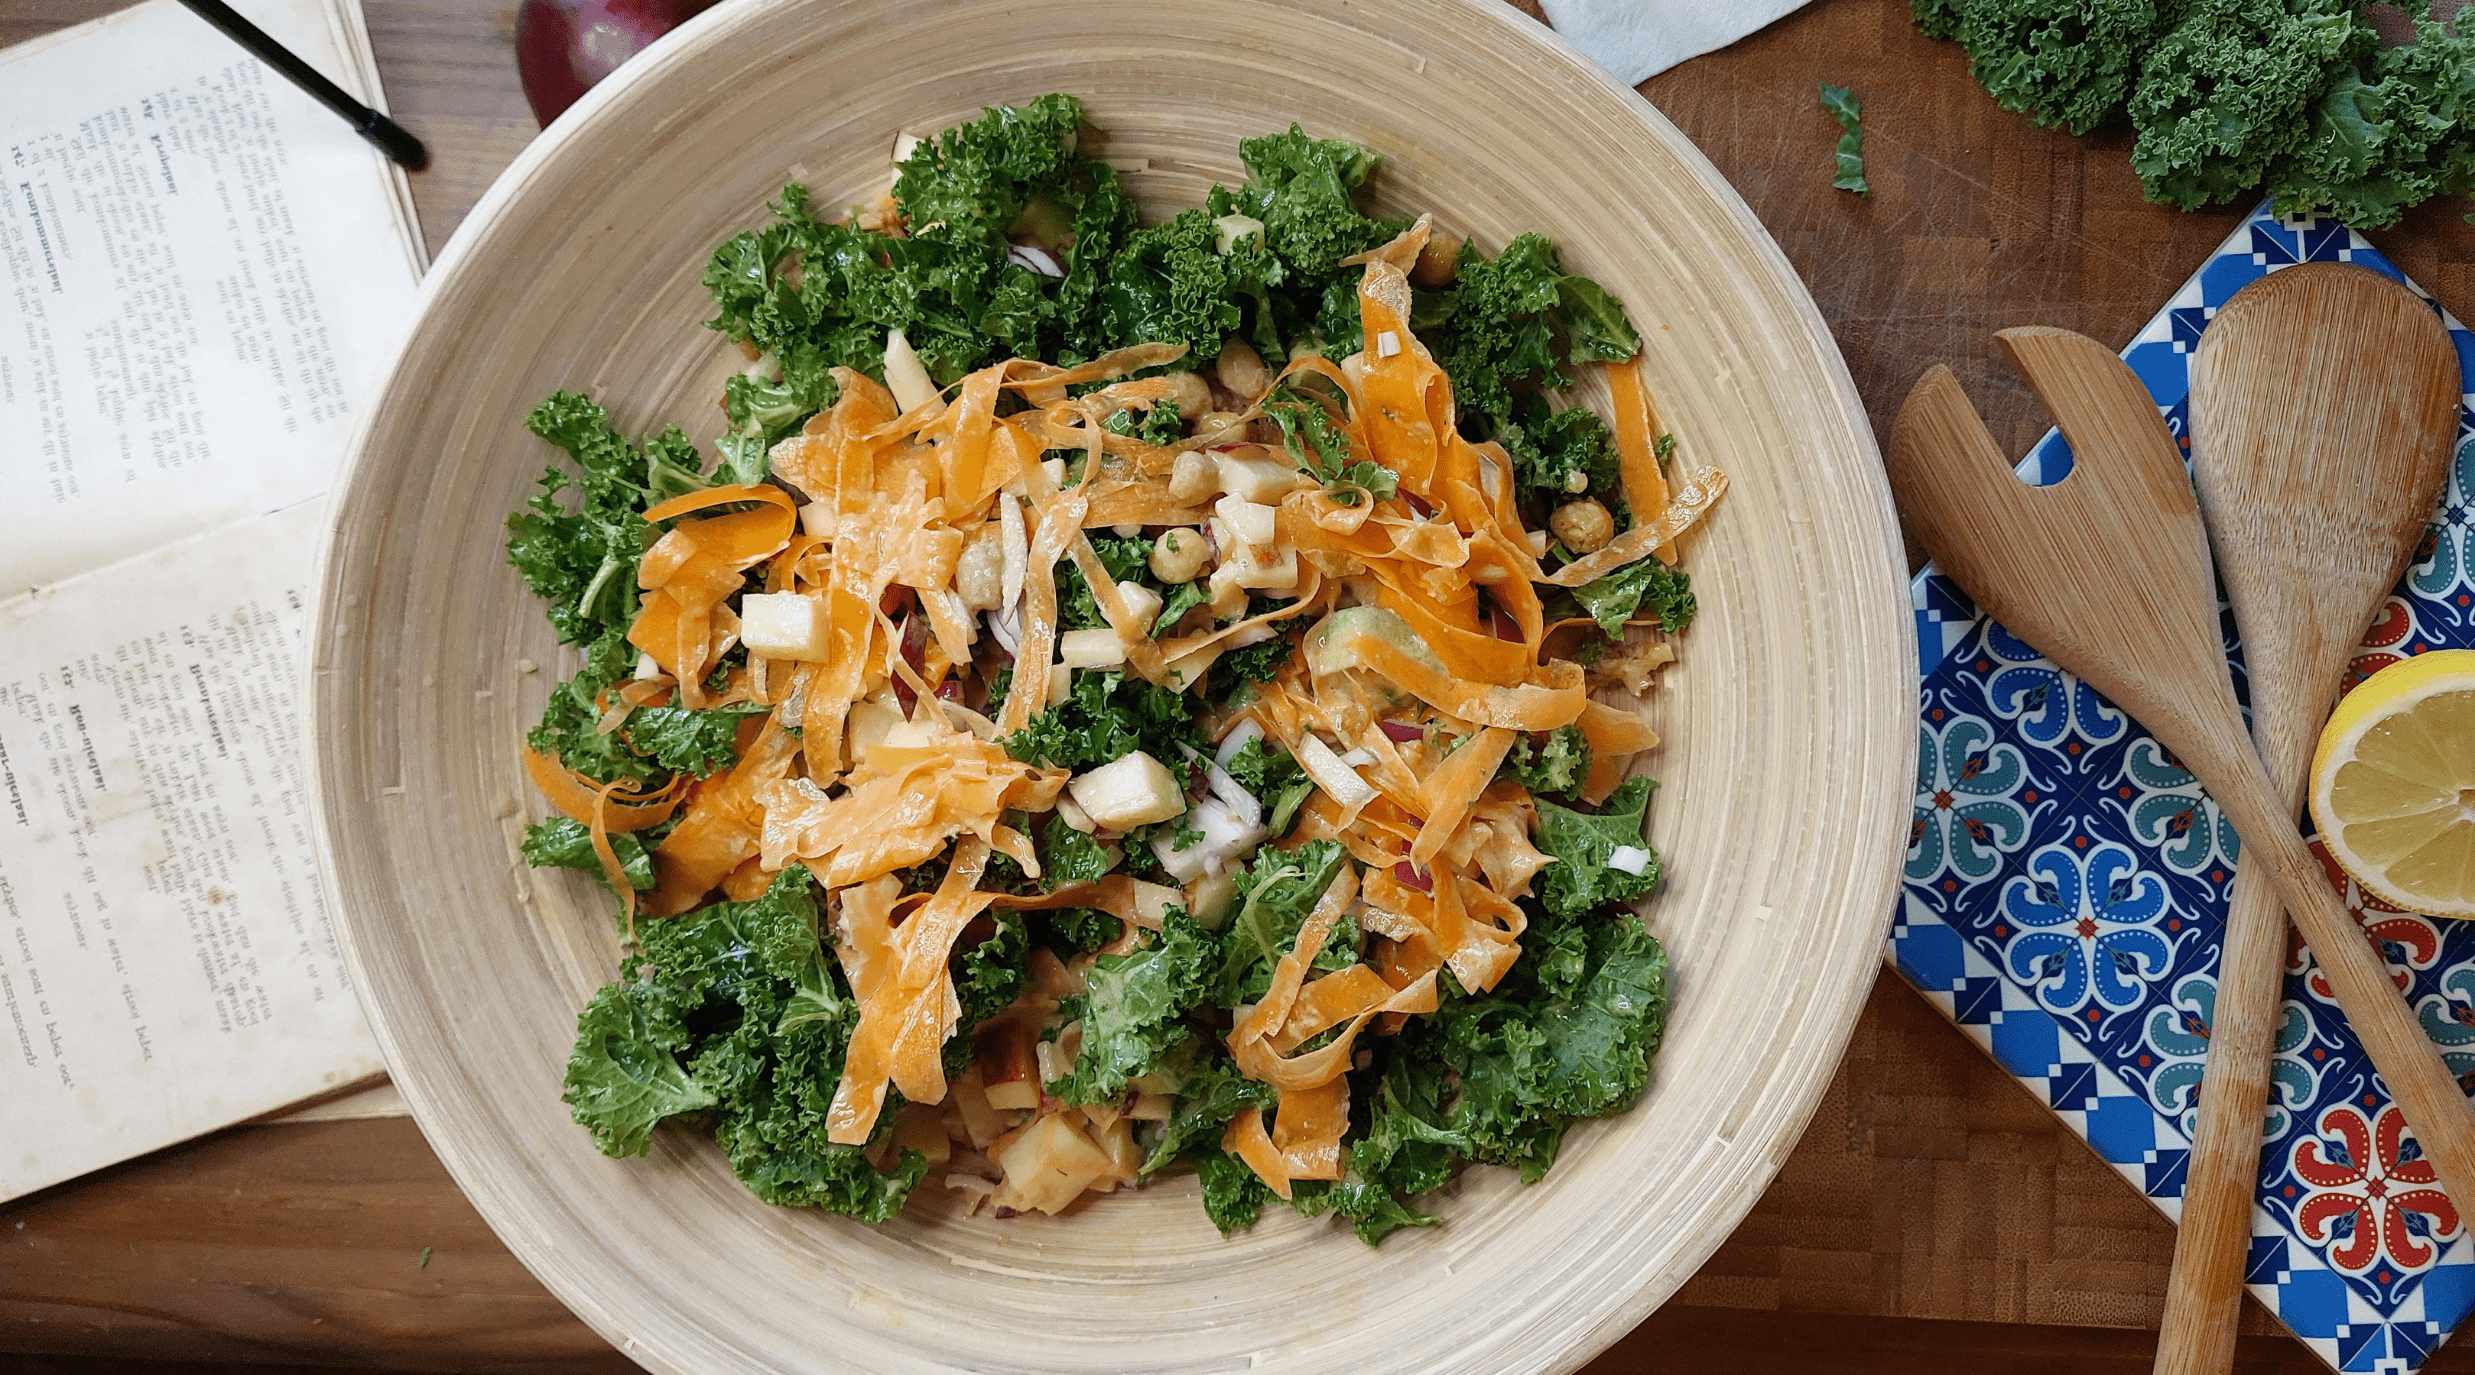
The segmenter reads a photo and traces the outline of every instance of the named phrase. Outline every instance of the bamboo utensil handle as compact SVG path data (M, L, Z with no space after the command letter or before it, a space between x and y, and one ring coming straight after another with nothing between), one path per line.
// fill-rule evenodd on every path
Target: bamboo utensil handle
M2360 268L2322 262L2275 272L2243 288L2211 319L2193 360L2190 410L2193 471L2198 498L2248 664L2254 742L2287 818L2299 811L2316 742L2355 647L2413 555L2446 477L2463 389L2456 354L2430 306L2390 279ZM2231 891L2209 1046L2156 1360L2156 1375L2220 1375L2231 1366L2258 1179L2270 1060L2283 988L2284 908L2261 865L2242 863Z
M2261 1128L2265 1115L2288 928L2282 898L2263 866L2245 863L2235 871L2218 971L2218 999L2212 1025L2154 1369L2156 1375L2222 1375L2233 1363L2259 1174ZM2259 1003L2264 990L2268 1015L2227 1016L2228 1003Z
M2077 458L2072 473L2050 488L2022 484L1946 368L1928 369L1894 423L1886 466L1903 518L1941 567L1995 619L2130 712L2197 777L2243 838L2247 858L2268 872L2326 973L2332 989L2450 1193L2475 1201L2475 1116L2392 984L2362 930L2332 892L2242 730L2223 651L2200 516L2177 448L2144 389L2118 357L2094 341L2062 329L2028 328L1998 333L2060 425Z

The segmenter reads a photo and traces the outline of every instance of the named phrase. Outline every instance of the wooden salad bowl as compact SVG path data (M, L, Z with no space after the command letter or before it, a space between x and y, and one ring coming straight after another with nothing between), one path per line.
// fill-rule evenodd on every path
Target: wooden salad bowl
M312 650L310 749L330 906L360 994L399 1086L439 1157L516 1254L587 1322L648 1368L664 1372L917 1371L1570 1371L1635 1325L1702 1263L1752 1205L1808 1121L1875 977L1895 897L1913 788L1915 648L1901 547L1873 436L1838 352L1798 277L1734 191L1651 106L1509 7L1461 0L1236 0L1182 7L1123 0L959 0L901 7L851 0L736 0L695 19L590 93L508 169L439 258L402 356L369 407L337 501ZM1281 1212L1224 1241L1198 1208L1191 1176L1094 1200L1061 1217L964 1217L932 1187L883 1228L757 1202L708 1138L665 1128L648 1158L605 1159L559 1100L577 1010L619 959L607 897L576 875L525 868L516 841L545 806L524 781L517 745L571 658L502 554L504 516L526 497L549 452L519 422L552 389L587 389L633 434L673 421L712 438L724 355L700 276L709 251L794 178L827 207L872 199L888 181L890 144L1053 89L1078 94L1147 209L1181 208L1242 177L1237 140L1298 123L1381 151L1372 204L1380 214L1426 209L1491 250L1533 228L1626 302L1645 338L1655 403L1688 459L1726 469L1733 489L1685 551L1702 609L1648 708L1661 734L1651 832L1671 878L1645 911L1672 956L1672 1013L1650 1093L1629 1113L1576 1127L1543 1183L1477 1166L1433 1200L1444 1221L1365 1248L1343 1224Z

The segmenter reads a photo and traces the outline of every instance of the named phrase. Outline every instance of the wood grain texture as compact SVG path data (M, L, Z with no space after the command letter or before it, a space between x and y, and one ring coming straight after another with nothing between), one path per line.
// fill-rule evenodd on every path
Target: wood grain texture
M1834 333L1880 433L1925 365L1950 361L2008 453L2022 453L2048 421L1989 335L2024 321L2064 325L2119 346L2207 255L2243 208L2186 215L2141 202L2121 133L2074 139L2001 112L1967 77L1964 53L1914 33L1903 0L1818 0L1759 34L1654 78L1641 88L1741 192L1802 276ZM1750 1373L1929 1369L2124 1372L2148 1368L2174 1231L2153 1208L1894 975L1882 974L1809 1130L1754 1210L1666 1307L1594 1363L1593 1371L1704 1370L1719 1351ZM7 1375L202 1375L203 1351L285 1367L630 1370L506 1256L407 1120L320 1138L327 1189L304 1225L299 1127L247 1127L0 1208L0 1350L32 1353L0 1368ZM513 0L364 0L393 110L437 155L413 184L432 252L533 133L509 54ZM2463 316L2475 305L2475 234L2458 204L2435 202L2373 237L2389 258ZM1835 127L1813 98L1824 80L1864 96L1871 199L1829 187ZM0 44L118 9L120 0L8 0L0 5ZM2300 1374L2320 1366L2248 1302L2241 1370ZM465 1227L470 1252L505 1264L398 1266L436 1236L431 1217ZM213 1269L200 1277L144 1261L154 1233L178 1232ZM2475 1347L2452 1343L2427 1370L2475 1371ZM503 1319L517 1299L542 1305L526 1323ZM543 1365L599 1350L602 1366ZM573 1345L532 1346L555 1328Z
M2459 363L2446 332L2427 305L2393 280L2351 265L2305 264L2252 282L2215 313L2191 368L2192 463L2201 510L2245 654L2254 740L2271 789L2290 817L2300 810L2315 741L2334 704L2351 654L2408 564L2440 495L2456 438L2461 388ZM2210 1041L2159 1346L2158 1375L2215 1375L2232 1359L2260 1170L2260 1136L2282 989L2287 925L2278 895L2259 865L2240 866L2230 896Z
M1744 206L1656 113L1507 12L1436 0L1331 7L1261 0L1197 9L972 0L927 11L858 4L747 3L710 12L591 94L515 162L441 256L405 354L371 406L338 496L310 674L309 737L330 912L398 1085L455 1178L519 1257L588 1322L655 1371L988 1369L1569 1371L1636 1324L1722 1241L1793 1146L1873 980L1895 887L1913 774L1912 634L1896 531L1863 413L1818 314ZM603 1159L557 1101L575 1010L617 966L610 922L587 887L518 872L511 841L531 799L512 746L542 699L558 649L500 552L499 522L531 486L542 456L519 422L554 387L589 388L630 432L711 415L703 258L789 176L826 204L852 204L883 184L892 137L1055 88L1077 92L1136 193L1156 208L1197 203L1210 182L1238 180L1237 140L1293 120L1384 150L1377 208L1430 207L1487 244L1553 223L1565 261L1630 302L1663 421L1732 485L1691 549L1701 607L1687 658L1661 685L1658 841L1670 879L1649 917L1677 972L1653 1090L1634 1111L1575 1130L1541 1185L1493 1169L1465 1172L1440 1203L1445 1225L1388 1240L1378 1264L1343 1228L1284 1216L1220 1241L1180 1179L1056 1218L958 1218L932 1192L885 1228L757 1203L694 1132L661 1132L650 1161ZM1527 156L1548 140L1631 150L1618 167Z

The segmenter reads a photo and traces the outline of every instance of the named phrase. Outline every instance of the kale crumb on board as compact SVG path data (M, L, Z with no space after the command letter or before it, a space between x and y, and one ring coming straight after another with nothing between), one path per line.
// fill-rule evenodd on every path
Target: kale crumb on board
M970 891L997 899L961 930L946 972L962 1011L942 1049L947 1124L891 1087L864 1139L837 1140L835 1091L864 1028L840 895L801 863L731 869L718 892L670 893L668 860L769 728L803 747L816 727L743 695L755 662L744 643L699 669L705 701L664 694L637 643L641 564L684 519L645 520L655 505L724 487L802 497L770 455L858 388L945 387L1009 357L1070 365L1165 341L1185 352L1147 370L1169 393L1109 415L1100 429L1142 448L1189 447L1234 378L1351 352L1365 337L1353 261L1411 228L1357 208L1377 155L1294 128L1241 144L1248 180L1161 224L1144 226L1112 167L1078 154L1080 105L1055 94L911 144L886 201L830 219L794 184L769 206L772 222L723 243L706 266L716 329L751 355L722 398L728 426L709 460L676 427L630 442L598 401L561 391L526 423L565 455L509 524L509 556L580 660L524 743L589 791L661 819L606 833L571 813L526 828L525 859L590 875L632 913L621 971L582 1010L563 1090L575 1118L611 1156L641 1155L669 1120L708 1130L758 1198L884 1221L932 1174L965 1177L1064 1104L1134 1126L1126 1182L1193 1170L1208 1219L1227 1232L1281 1198L1227 1146L1246 1119L1279 1120L1281 1094L1232 1058L1233 1013L1263 1001L1329 889L1391 879L1327 836L1299 839L1318 767L1261 735L1217 751L1215 732L1303 661L1291 626L1220 654L1200 684L1159 685L1123 665L1069 669L1056 684L1017 683L1009 665L959 664L957 705L995 721L1017 693L1041 693L1020 726L992 739L1009 761L1082 775L1137 755L1169 765L1189 810L1121 830L1073 823L1066 808L1004 814L1026 850L973 851ZM1542 1177L1573 1121L1623 1110L1643 1093L1665 1018L1665 955L1633 909L1661 880L1644 836L1647 778L1592 792L1593 750L1580 725L1517 734L1492 778L1524 803L1542 872L1516 889L1520 956L1476 992L1442 969L1439 1008L1357 1042L1339 1177L1293 1180L1288 1206L1344 1219L1365 1242L1437 1220L1417 1204L1472 1161ZM1442 235L1418 258L1408 324L1452 385L1463 439L1500 446L1519 516L1561 568L1633 528L1615 434L1593 410L1551 403L1584 364L1627 362L1640 344L1620 301L1567 271L1545 236L1525 233L1494 254ZM1287 603L1259 592L1228 599L1143 532L1089 530L1091 564L1057 564L1058 630L1109 633L1095 567L1162 641L1184 626L1270 616ZM1353 443L1309 371L1265 400L1266 443L1337 508L1395 502L1400 476ZM1546 614L1587 627L1582 658L1682 631L1695 610L1686 575L1645 554L1548 600ZM1214 774L1260 805L1256 839L1203 879L1181 871L1216 834ZM1326 925L1308 979L1364 970L1393 940L1347 915ZM1183 892L1146 930L1075 897L1125 880ZM933 902L967 860L960 841L942 845L903 876L898 904ZM899 587L888 611L916 629L928 607ZM1440 734L1415 746L1446 758L1468 739ZM1012 1123L992 1141L970 1120L984 1110ZM1070 483L1087 452L1048 452ZM1582 507L1605 528L1565 541ZM762 563L732 595L769 588Z

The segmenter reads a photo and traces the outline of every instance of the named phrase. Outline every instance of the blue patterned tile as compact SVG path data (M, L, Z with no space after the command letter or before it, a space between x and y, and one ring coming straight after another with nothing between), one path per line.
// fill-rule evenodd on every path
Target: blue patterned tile
M1887 955L1902 974L2171 1218L2179 1213L2200 1066L2206 1054L2227 895L2241 852L2231 828L2180 764L2105 699L1980 614L1966 597L1929 567L1912 586L1920 642L1919 769L1903 897ZM2246 1283L2331 1368L2408 1375L2475 1309L2475 1240L2438 1187L2307 954L2290 951ZM2124 351L2179 441L2185 441L2190 354L2217 307L2250 281L2298 261L2349 261L2406 280L2368 244L2333 222L2281 220L2263 211L2241 226ZM2431 648L2475 647L2475 442L2462 449L2427 541L2352 663L2357 676ZM2331 870L2432 1039L2475 1092L2475 923L2437 922L2372 902ZM2068 444L2049 433L2019 465L2027 481L2058 482L2072 467ZM2467 377L2475 384L2475 336L2443 314ZM2220 615L2240 698L2246 689L2230 615Z

